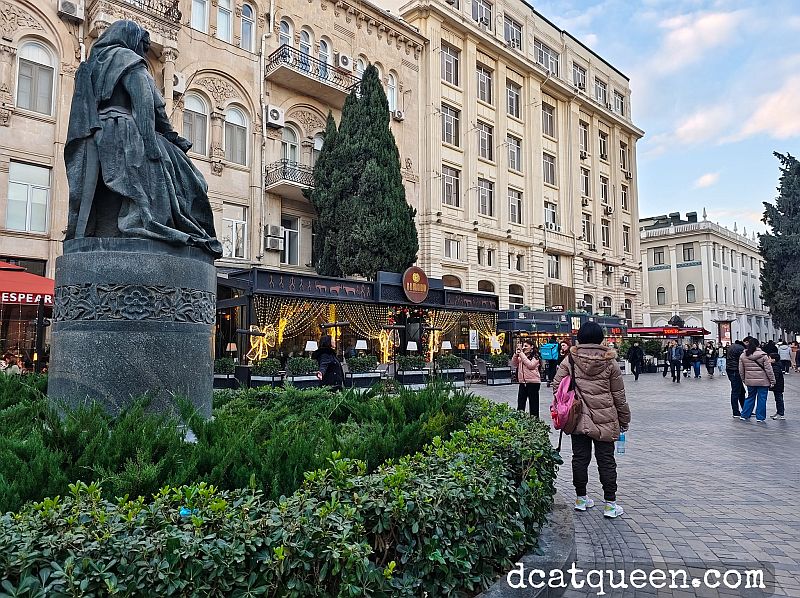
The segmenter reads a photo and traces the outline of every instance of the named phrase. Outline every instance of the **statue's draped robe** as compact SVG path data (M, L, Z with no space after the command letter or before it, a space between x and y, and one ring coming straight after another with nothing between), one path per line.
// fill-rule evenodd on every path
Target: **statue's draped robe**
M89 60L78 68L65 149L65 161L70 190L67 239L84 236L117 236L154 239L177 245L197 246L218 258L223 253L216 236L205 180L183 150L174 143L179 139L165 113L165 104L143 59L136 51L146 31L131 21L118 21L110 26L93 47ZM115 234L93 234L77 225L82 203L91 202L91 213L95 222L98 214L110 212L116 219ZM93 197L86 198L87 179L97 175L99 161L99 177Z

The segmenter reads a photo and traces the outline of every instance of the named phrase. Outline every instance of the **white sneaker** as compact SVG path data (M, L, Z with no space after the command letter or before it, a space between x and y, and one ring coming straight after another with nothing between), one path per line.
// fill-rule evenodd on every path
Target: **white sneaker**
M609 518L616 518L622 515L624 512L623 508L615 502L606 502L604 510L604 517Z
M585 497L577 497L575 503L574 507L576 511L585 511L589 508L591 508L594 506L594 502L591 498Z
M785 416L781 415L777 414L772 415L771 418L771 419L776 420L784 420L786 419Z

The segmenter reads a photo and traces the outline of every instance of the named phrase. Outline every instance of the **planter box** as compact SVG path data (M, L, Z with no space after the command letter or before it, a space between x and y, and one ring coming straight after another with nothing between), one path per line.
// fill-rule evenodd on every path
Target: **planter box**
M436 370L436 375L444 381L451 383L455 387L465 387L465 369L461 368L454 368L452 369L440 369Z
M321 386L321 381L317 379L316 374L311 374L313 375L286 376L285 381L291 383L295 388L304 389L317 388Z
M235 367L235 372L234 376L238 382L241 388L249 388L250 386L251 366L247 365L241 365L237 364Z
M228 375L226 374L214 374L213 385L213 389L235 389L239 388L239 383L233 374Z
M512 384L512 376L510 367L497 367L487 366L487 385L508 385Z
M371 371L373 372L355 373L348 373L346 376L345 386L349 388L369 389L370 388L381 380L381 374L377 371Z
M424 388L427 384L429 378L429 374L427 370L408 370L406 371L398 371L395 378L399 383L412 390L418 390Z
M268 386L275 388L282 386L283 382L283 377L279 374L272 376L264 376L250 375L250 387L253 388Z

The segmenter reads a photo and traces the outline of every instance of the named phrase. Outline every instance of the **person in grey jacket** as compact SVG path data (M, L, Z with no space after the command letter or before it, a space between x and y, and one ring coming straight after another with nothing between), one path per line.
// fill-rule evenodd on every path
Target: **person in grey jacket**
M728 347L725 369L731 386L731 405L734 419L740 417L740 412L744 404L745 395L745 391L739 371L739 360L745 348L743 341L737 339L734 344ZM749 340L748 336L745 341Z
M752 415L755 406L756 422L766 424L766 405L769 388L775 386L776 380L769 357L765 352L760 349L758 340L750 337L746 349L739 359L739 373L748 391L748 395L745 400L740 419L747 422Z

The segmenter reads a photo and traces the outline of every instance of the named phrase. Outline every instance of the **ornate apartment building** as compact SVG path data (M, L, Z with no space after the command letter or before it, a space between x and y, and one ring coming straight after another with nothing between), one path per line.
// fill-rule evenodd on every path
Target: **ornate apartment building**
M729 342L751 335L763 341L785 337L783 331L773 324L767 307L763 304L760 294L760 271L764 264L755 239L720 226L705 219L699 222L696 213L688 213L684 221L677 212L671 214L642 219L640 223L642 269L645 274L642 297L645 326L666 326L673 315L679 314L688 326L703 326L712 333L707 338Z
M639 267L636 144L644 132L632 124L629 79L565 31L559 29L521 0L384 0L429 40L421 67L419 135L422 143L422 188L418 227L421 238L421 266L451 286L498 293L502 308L523 306L585 309L591 313L621 314L632 324L642 318L636 311L641 284Z
M0 260L19 262L32 272L52 276L66 227L68 191L62 156L76 69L107 25L122 18L139 21L151 34L150 71L163 89L174 129L194 143L190 155L207 180L218 233L226 253L219 266L247 267L257 265L310 271L314 210L300 190L312 184L311 168L321 145L326 116L331 110L338 121L345 98L370 61L380 70L393 112L392 127L400 152L408 202L417 207L420 200L417 87L425 40L416 30L400 19L363 0L0 0L0 245Z

